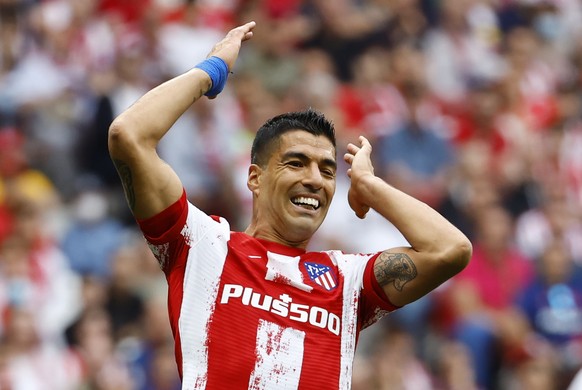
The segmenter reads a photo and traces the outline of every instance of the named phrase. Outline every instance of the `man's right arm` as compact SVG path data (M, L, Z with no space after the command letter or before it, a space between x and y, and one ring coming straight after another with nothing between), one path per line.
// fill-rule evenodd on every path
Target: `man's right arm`
M122 181L127 201L135 218L142 219L158 214L179 199L183 190L182 183L172 168L157 155L156 148L161 139L176 121L194 102L212 88L212 80L206 72L197 67L156 87L147 93L114 120L109 130L109 152ZM215 45L209 55L221 58L231 70L234 65L242 42L251 38L255 23L251 22L231 30L222 41Z

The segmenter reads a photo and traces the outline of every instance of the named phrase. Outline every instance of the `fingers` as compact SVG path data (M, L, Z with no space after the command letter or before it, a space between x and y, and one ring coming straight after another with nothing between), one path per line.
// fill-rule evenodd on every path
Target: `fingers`
M370 148L371 150L371 144L367 138L363 136L359 136L359 140L362 148Z
M362 149L366 149L371 152L372 147L371 144L367 138L363 136L359 136L360 146L358 146L352 143L348 143L347 148L348 152L355 155L357 153Z
M215 56L219 57L226 62L229 71L234 67L234 66L243 42L252 38L253 34L253 30L256 25L255 21L252 21L237 27L229 31L224 38L213 47L207 57L208 58Z
M367 154L371 154L372 150L372 148L371 144L367 138L363 136L359 136L360 146L358 149L358 151L360 150L364 150Z
M360 150L360 147L357 146L351 143L348 143L347 148L348 152L354 155Z
M371 153L371 145L367 138L360 136L358 139L360 144L359 146L353 143L348 143L347 148L347 153L344 154L344 159L351 167L347 169L347 174L350 179L352 179L354 169L359 172L358 175L366 174L366 172L373 173L373 168L368 161ZM358 198L359 196L359 190L355 187L350 188L349 203L358 218L364 219L369 211L370 207L361 202ZM357 163L357 167L353 167L353 163L359 153L359 162Z
M360 148L357 146L351 143L350 142L347 146L347 150L348 152L344 154L344 161L349 164L351 165L356 154L359 152Z
M253 37L253 33L252 31L256 25L256 22L252 21L237 27L233 29L228 32L227 37L236 37L242 41L245 41Z
M237 27L229 31L223 39L214 46L209 56L224 49L225 48L230 46L233 44L238 47L240 47L240 43L245 41L251 39L253 35L252 31L257 24L253 21Z
M244 33L244 35L242 39L243 42L252 38L253 36L253 31L252 31L256 25L256 22L252 21L242 26L243 27L245 28Z
M344 161L351 165L356 154L362 150L366 150L366 153L370 154L372 148L370 143L366 137L362 136L359 137L360 147L352 143L348 143L347 148L347 152L344 156Z
M253 30L256 25L256 23L255 21L251 21L241 26L241 27L247 31L245 32L249 32Z

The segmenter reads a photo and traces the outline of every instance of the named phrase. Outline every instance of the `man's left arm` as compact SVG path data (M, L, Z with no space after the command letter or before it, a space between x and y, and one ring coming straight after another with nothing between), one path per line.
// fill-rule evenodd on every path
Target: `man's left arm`
M473 247L467 237L435 210L422 202L393 187L375 175L371 160L371 145L366 138L360 137L360 145L349 144L344 159L351 166L348 172L351 182L348 198L350 205L358 217L364 218L370 208L374 209L389 221L400 231L411 246L388 249L377 257L374 264L374 275L393 305L401 306L413 302L428 293L459 272L469 263Z

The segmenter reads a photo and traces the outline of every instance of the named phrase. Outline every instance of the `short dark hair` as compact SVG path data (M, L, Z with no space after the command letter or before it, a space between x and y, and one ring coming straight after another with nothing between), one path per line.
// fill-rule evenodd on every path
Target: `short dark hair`
M316 136L323 136L329 139L335 150L336 144L335 129L333 123L326 118L322 113L310 108L302 111L285 113L274 117L266 121L258 130L254 139L251 151L251 163L263 166L268 160L273 142L286 132L294 130L304 130Z

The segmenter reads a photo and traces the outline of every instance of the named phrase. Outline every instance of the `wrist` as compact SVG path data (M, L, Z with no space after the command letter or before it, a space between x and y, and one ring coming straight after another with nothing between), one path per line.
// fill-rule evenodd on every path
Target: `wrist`
M367 203L373 200L376 190L381 183L384 183L382 179L379 178L372 173L367 173L352 178L352 186L359 195L361 199Z
M212 88L212 79L211 79L209 74L202 70L198 68L194 68L189 71L190 77L195 76L199 81L199 88L201 92L200 95L201 96L203 95Z
M195 69L199 69L203 71L208 75L210 82L210 86L204 94L205 95L211 97L217 96L225 87L229 72L228 66L224 60L216 56L211 56L194 67Z
M356 176L352 176L351 181L352 181L352 185L357 187L363 191L366 191L370 189L370 187L374 185L373 183L378 179L373 173L364 173Z

